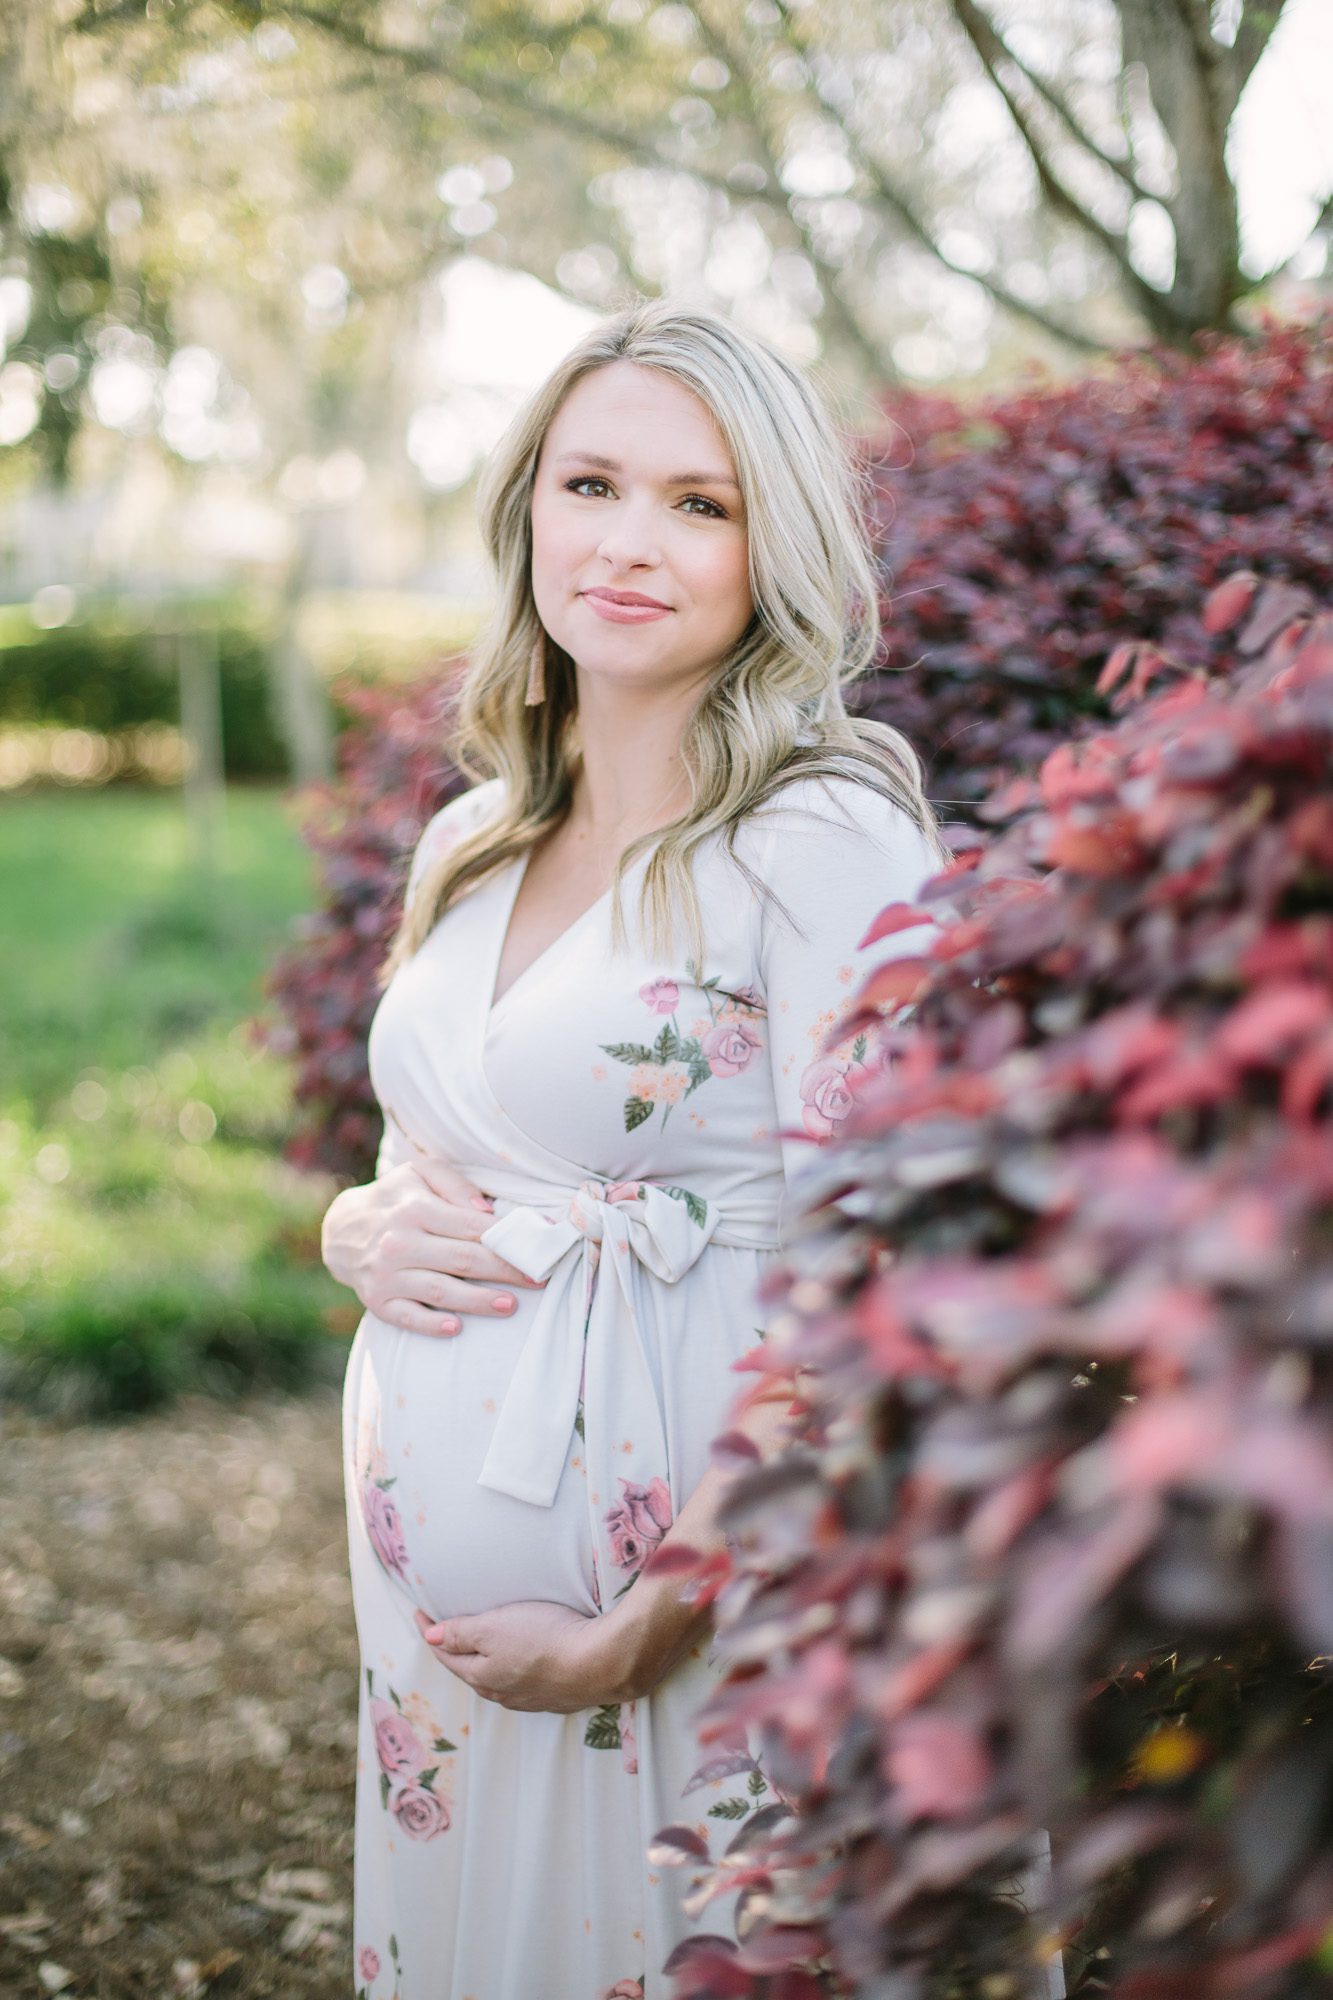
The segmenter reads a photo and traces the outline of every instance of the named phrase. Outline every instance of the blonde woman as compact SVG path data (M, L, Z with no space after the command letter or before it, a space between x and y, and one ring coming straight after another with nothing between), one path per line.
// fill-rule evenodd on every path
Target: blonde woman
M690 1721L716 1681L708 1617L647 1561L661 1547L719 1548L716 1508L729 1478L708 1449L747 1378L734 1366L763 1336L759 1287L781 1243L785 1196L817 1139L833 1134L872 1070L863 1041L820 1047L871 960L857 945L882 905L909 898L947 860L910 745L888 727L847 718L841 692L875 648L876 588L837 434L801 376L761 343L712 313L649 302L598 326L542 386L493 455L480 504L499 586L494 617L463 678L450 754L472 782L423 831L370 1040L371 1076L386 1122L376 1181L338 1196L325 1222L325 1260L367 1305L346 1373L345 1442L352 1571L363 1666L356 1840L355 1987L373 2000L668 2000L667 1957L695 1925L681 1912L682 1876L647 1859L656 1830L682 1820L722 1843L771 1792L760 1759L691 1785L704 1758ZM768 1396L740 1419L762 1451L778 1437L788 1398ZM879 946L879 958L920 946L916 925ZM730 1910L712 1904L705 1927L725 1932Z

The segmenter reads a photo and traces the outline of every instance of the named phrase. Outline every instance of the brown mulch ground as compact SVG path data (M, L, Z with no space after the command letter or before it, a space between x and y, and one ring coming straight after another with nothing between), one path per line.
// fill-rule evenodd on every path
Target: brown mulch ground
M121 1424L65 1426L15 1410L0 1410L0 1997L68 1995L110 2000L330 1999L351 1991L349 1938L357 1661L347 1571L336 1392L326 1387L301 1398L266 1397L235 1404L188 1398L168 1411Z

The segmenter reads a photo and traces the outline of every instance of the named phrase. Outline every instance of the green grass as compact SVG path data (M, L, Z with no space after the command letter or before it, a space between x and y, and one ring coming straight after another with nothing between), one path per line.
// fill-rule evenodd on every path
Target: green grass
M0 1384L70 1411L140 1408L185 1386L230 1389L264 1378L289 1383L338 1359L328 1330L347 1326L349 1294L329 1280L318 1260L318 1227L333 1184L292 1170L279 1156L292 1114L287 1066L255 1045L245 1020L265 1007L261 976L314 894L308 861L278 790L231 789L216 882L202 882L194 868L179 793L111 788L87 793L46 791L0 800L0 871L7 922L0 989Z

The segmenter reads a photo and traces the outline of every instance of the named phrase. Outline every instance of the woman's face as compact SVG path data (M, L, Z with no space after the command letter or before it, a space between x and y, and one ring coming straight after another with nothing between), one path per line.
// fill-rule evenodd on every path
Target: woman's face
M748 574L747 528L735 467L710 412L694 393L661 372L619 359L584 375L573 387L549 427L540 453L532 498L532 582L536 608L547 631L585 673L622 685L688 683L711 670L744 633L754 613Z

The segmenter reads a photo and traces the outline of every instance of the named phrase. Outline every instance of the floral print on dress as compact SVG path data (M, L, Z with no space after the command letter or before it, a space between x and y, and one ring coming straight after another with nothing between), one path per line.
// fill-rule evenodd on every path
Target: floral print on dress
M637 1750L637 1704L633 1699L620 1705L618 1723L621 1741L622 1767L628 1775L638 1775Z
M632 1699L626 1702L604 1704L589 1712L583 1735L584 1747L596 1750L620 1751L623 1770L629 1775L638 1775L636 1717L637 1713L636 1702Z
M645 1987L643 1978L625 1978L618 1981L601 1996L599 2000L644 2000Z
M732 991L722 988L716 975L704 978L692 958L686 961L686 974L704 996L708 1014L690 1022L683 1031L679 1020L680 988L677 982L661 976L640 986L639 997L653 1015L670 1015L651 1043L638 1040L599 1045L605 1053L631 1068L629 1092L623 1107L624 1130L631 1133L661 1110L664 1131L672 1108L710 1079L735 1077L746 1069L763 1045L759 1024L765 1017L764 1004L750 985Z
M456 1755L456 1746L441 1734L432 1712L415 1695L405 1704L390 1686L387 1701L375 1695L373 1670L365 1670L371 1722L380 1769L381 1803L409 1838L420 1841L432 1840L449 1829L453 1819L440 1785L446 1759Z
M622 1478L618 1479L623 1490L620 1498L603 1515L613 1559L619 1569L630 1573L627 1581L615 1595L622 1595L637 1577L644 1563L661 1542L674 1517L669 1488L662 1478L656 1477L645 1486Z
M372 1945L361 1945L356 1954L356 1967L361 1983L356 1989L355 2000L371 2000L370 1989L379 1977L382 1969L380 1954ZM391 1934L387 1942L394 1978L393 1990L386 2000L401 2000L402 1970L397 1937Z
M868 1037L862 1033L856 1037L849 1055L823 1057L811 1062L802 1073L798 1086L804 1127L811 1136L823 1139L835 1133L867 1086L883 1067L883 1059L867 1061Z
M361 1506L368 1536L375 1553L386 1571L405 1581L407 1574L407 1546L400 1516L390 1490L397 1481L392 1478L377 1478L367 1475L361 1486Z

